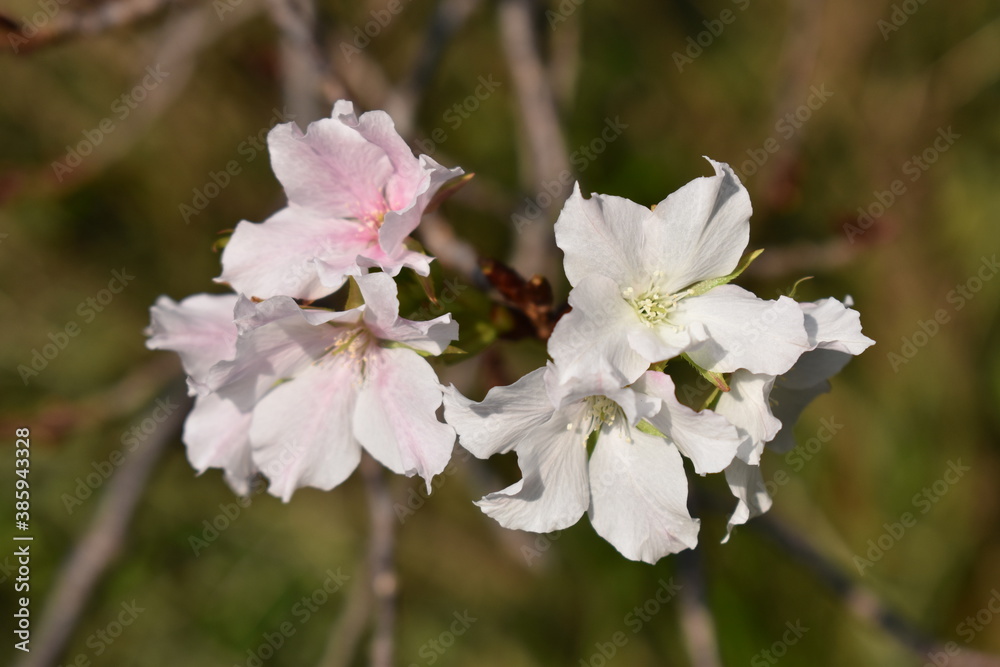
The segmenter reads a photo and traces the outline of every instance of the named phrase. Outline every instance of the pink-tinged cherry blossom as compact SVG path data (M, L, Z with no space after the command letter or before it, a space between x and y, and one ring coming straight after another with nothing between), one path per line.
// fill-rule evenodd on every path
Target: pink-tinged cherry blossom
M404 242L417 227L427 207L443 184L464 174L460 168L446 169L428 156L415 157L384 111L372 111L356 116L351 102L342 100L336 103L331 117L311 123L304 135L295 123L278 124L267 136L272 166L287 195L288 205L262 223L239 222L222 255L223 272L217 281L230 284L237 292L263 299L280 295L312 300L325 296L341 287L349 277L377 267L394 276L405 266L428 276L431 257L407 248Z
M440 355L457 335L457 325L448 314L424 323L400 318L395 282L383 272L356 277L365 304L343 312L301 307L291 298L280 295L257 303L241 296L235 301L227 330L221 326L221 318L197 308L182 314L154 307L151 346L180 352L205 411L192 413L184 430L190 458L198 468L222 467L231 475L259 471L269 479L269 492L287 501L298 487L311 486L326 490L341 484L359 464L362 448L395 473L423 476L429 488L431 478L445 468L456 440L453 428L437 419L443 391L432 368L422 355ZM213 453L224 445L251 463L250 468L229 467ZM226 346L212 342L208 329L225 330Z

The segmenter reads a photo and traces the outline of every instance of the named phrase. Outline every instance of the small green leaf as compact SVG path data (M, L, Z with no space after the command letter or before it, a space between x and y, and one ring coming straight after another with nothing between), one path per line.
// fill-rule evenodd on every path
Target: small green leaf
M646 420L642 420L637 424L636 428L640 431L649 435L655 436L657 437L666 438L665 434L664 434Z
M718 387L716 387L709 396L702 406L701 410L708 409L719 395L720 395L720 391Z
M726 392L731 390L722 374L707 370L701 367L696 363L685 353L680 355L699 372L699 374L711 383L721 391Z
M716 287L730 282L739 276L763 251L763 249L758 249L747 256L734 272L725 276L717 278L707 279L695 284L686 290L689 296L697 296L703 294Z

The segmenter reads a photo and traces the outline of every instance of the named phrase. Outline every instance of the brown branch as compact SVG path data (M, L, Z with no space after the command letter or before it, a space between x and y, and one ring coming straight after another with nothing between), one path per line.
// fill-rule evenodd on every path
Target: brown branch
M362 636L369 625L374 599L369 573L364 569L355 580L342 613L329 632L329 637L323 657L319 662L319 667L349 667L353 662Z
M532 19L533 3L529 0L502 0L498 8L501 40L519 104L522 129L527 139L531 156L531 172L530 185L537 193L548 192L551 196L548 206L541 207L548 218L560 207L571 187L569 158L558 115L554 94L541 57ZM510 264L523 275L541 274L554 283L560 275L551 225L538 222L519 230L515 251Z
M874 593L848 576L841 568L830 561L797 533L772 514L766 514L751 521L747 525L763 534L777 544L811 572L838 597L855 616L880 628L917 656L925 660L930 652L947 653L945 645L917 629L905 618L882 602ZM948 664L957 667L1000 667L1000 658L966 649L955 655L949 655Z
M375 667L393 667L395 647L396 602L398 583L394 562L395 538L395 517L391 495L385 479L385 472L379 463L368 456L364 456L360 465L367 493L371 518L369 542L368 565L374 604L374 628L371 645L370 666Z
M707 603L702 554L700 548L681 552L677 556L678 577L681 581L680 592L680 619L686 648L692 667L721 667L722 663L718 653L718 643L715 623Z
M183 4L192 0L108 0L94 9L80 10L60 9L48 22L41 26L23 25L9 15L0 13L0 24L8 33L3 36L1 49L14 53L28 52L46 46L57 44L71 39L93 35L132 25L161 12L170 6Z
M279 29L282 73L280 79L282 84L284 101L296 121L303 126L325 115L327 110L320 110L320 90L334 82L325 49L316 26L316 9L314 0L267 0L267 7L272 20ZM341 85L339 90L327 90L326 94L343 92Z
M86 532L58 574L46 603L32 651L17 663L17 667L48 667L55 664L64 651L91 597L103 575L121 552L125 542L127 529L138 506L156 464L179 430L190 406L190 400L181 389L175 389L168 400L179 402L179 408L173 411L124 463L114 475Z
M421 48L413 59L413 65L405 78L391 91L384 105L385 110L392 116L401 135L410 139L413 135L416 113L443 55L451 41L481 2L481 0L439 0L427 27Z

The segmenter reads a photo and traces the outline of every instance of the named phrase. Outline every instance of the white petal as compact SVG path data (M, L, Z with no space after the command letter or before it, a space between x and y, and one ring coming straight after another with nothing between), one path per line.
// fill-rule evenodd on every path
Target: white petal
M361 448L353 436L351 428L360 370L344 356L333 356L328 361L312 366L298 377L277 387L263 398L254 410L250 434L254 462L270 482L269 492L287 502L298 487L310 486L328 491L343 482L360 462Z
M323 355L336 339L338 332L328 322L357 320L361 314L357 310L343 313L315 309L303 310L289 297L274 297L245 310L238 306L241 333L237 341L237 352L232 360L218 363L210 371L206 384L247 411L278 381L293 377Z
M549 421L532 429L517 445L518 463L524 478L504 490L488 495L476 503L487 514L507 528L543 533L563 529L576 523L587 509L590 497L588 488L586 434L582 434L578 428L567 429L568 424L574 424L580 413L579 408L558 411L552 415Z
M436 355L441 354L453 340L458 338L458 323L453 321L450 312L432 320L419 322L398 317L399 307L396 282L384 273L375 273L360 276L356 279L365 301L364 321L367 327L377 338L402 343L410 347Z
M721 394L715 409L716 413L723 416L737 427L741 440L736 457L752 465L758 464L766 442L774 438L783 425L772 413L769 399L775 380L774 376L755 374L742 370L734 373L729 380L730 391Z
M263 223L239 222L222 254L223 272L215 281L229 284L238 292L264 299L280 295L309 300L314 300L330 294L343 285L349 275L359 274L358 257L366 253L378 241L375 230L359 223L343 219L314 217L303 211L289 207L280 210Z
M649 265L663 271L665 275L664 289L673 293L704 279L720 277L731 273L736 267L749 239L749 219L752 212L749 195L729 166L709 159L715 171L715 176L697 178L670 195L654 208L654 216L647 219L644 225L646 244L642 252Z
M642 260L644 243L642 221L653 215L650 209L623 198L607 195L593 194L590 199L584 199L577 182L555 225L556 244L565 252L564 267L568 279L574 287L587 276L596 274L608 277L623 288L632 284L636 275L643 272Z
M511 385L491 388L482 402L476 403L466 398L452 386L445 388L444 403L446 421L455 428L462 446L479 458L485 459L495 454L509 452L523 439L533 433L535 429L550 419L554 410L546 395L544 379L545 367L526 374Z
M799 304L805 315L805 325L810 337L810 343L819 348L839 351L851 355L857 355L873 344L873 340L862 334L859 313L833 298L827 298L811 303Z
M700 475L722 471L731 461L736 453L741 440L736 428L724 417L710 410L695 411L679 402L675 394L675 386L671 378L664 373L648 371L632 386L636 391L654 396L662 400L662 408L658 413L648 418L649 422L674 442L680 451L694 463L695 471Z
M755 373L778 375L788 370L809 346L802 311L796 302L784 296L774 301L763 300L736 285L722 285L702 295L686 298L680 301L671 321L686 327L698 322L706 326L710 339L690 349L688 354L701 367L721 373L732 372L742 368Z
M745 524L750 518L762 514L770 509L772 501L767 492L765 484L758 465L749 465L739 459L735 459L725 471L726 478L732 492L738 500L737 505L728 522L727 533L722 542L727 543L735 526Z
M699 522L691 518L686 507L687 482L681 457L676 447L662 439L638 431L604 427L599 435L589 468L591 495L590 517L595 530L628 558L653 564L666 555L696 546Z
M240 411L235 404L213 393L196 397L195 403L184 424L182 440L185 444L189 462L200 474L209 468L220 468L224 470L226 479L230 486L238 495L248 495L250 490L249 480L257 471L251 457L251 450L248 436L251 422L251 413Z
M699 323L691 323L687 326L682 328L674 326L668 321L658 325L635 327L631 328L627 335L628 342L632 349L650 363L655 363L668 360L677 356L709 338L709 334L703 325Z
M230 359L235 355L237 329L234 323L234 311L238 295L219 295L200 294L187 297L178 304L162 295L150 310L151 324L146 333L150 336L146 343L148 349L162 349L171 350L179 354L186 373L198 380L203 380L209 369L219 361Z
M367 353L363 382L354 411L353 430L355 437L372 456L394 472L410 476L417 474L424 479L430 493L432 476L442 472L450 459L456 438L454 428L437 420L436 412L442 401L441 389L436 375L428 362L409 349L382 349Z
M633 309L622 298L618 286L610 279L600 275L592 275L584 279L570 292L569 302L573 309L559 320L548 343L548 350L556 365L558 378L555 384L564 393L551 397L558 403L572 390L566 386L576 381L600 381L612 385L623 386L631 383L648 368L650 363L629 346L629 332L644 326Z
M622 409L630 426L660 411L661 401L657 398L636 392L607 375L593 375L580 379L575 379L564 385L560 384L561 374L555 363L550 361L547 365L545 376L546 390L550 399L556 398L559 402L553 402L556 408L565 407L592 396L603 396L612 400Z

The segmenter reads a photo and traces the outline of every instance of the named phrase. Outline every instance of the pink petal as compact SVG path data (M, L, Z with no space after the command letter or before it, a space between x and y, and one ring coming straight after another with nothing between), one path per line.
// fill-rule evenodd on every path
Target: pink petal
M171 350L179 354L186 373L198 380L202 380L207 372L216 362L232 358L235 354L237 330L234 320L234 310L238 295L217 295L199 294L188 297L177 303L162 295L151 309L151 324L147 332L150 336L146 344L148 348Z
M419 475L425 480L429 492L432 477L442 471L450 459L456 438L454 428L437 420L436 414L442 400L442 391L435 373L426 360L409 349L380 349L366 353L364 377L353 415L353 433L362 446L384 465L398 474Z
M254 410L250 436L255 464L270 481L269 492L287 502L297 488L308 486L328 491L343 482L360 462L361 448L352 434L351 428L360 370L347 356L326 357L293 380L281 384L263 398Z
M223 272L215 281L230 284L237 292L264 299L280 295L309 300L314 300L332 293L342 286L348 275L359 274L358 257L376 245L377 239L375 229L357 222L331 218L318 218L292 208L284 208L263 223L240 222L222 253Z

